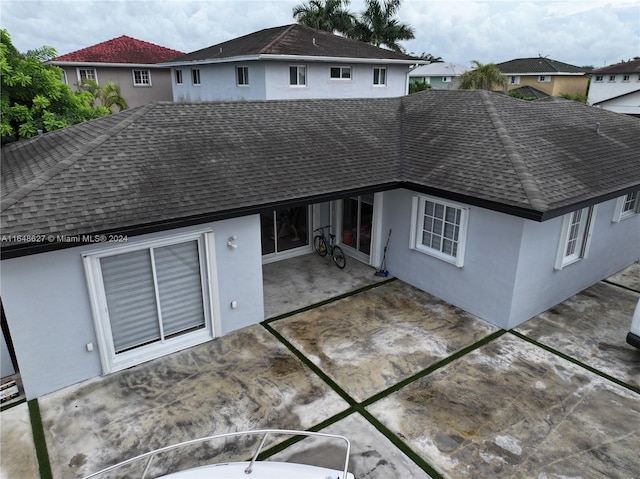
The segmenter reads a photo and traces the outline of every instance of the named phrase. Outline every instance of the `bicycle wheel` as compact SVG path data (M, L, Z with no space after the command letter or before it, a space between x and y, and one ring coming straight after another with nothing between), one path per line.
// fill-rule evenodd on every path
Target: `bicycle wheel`
M335 246L333 250L333 260L336 265L341 269L343 269L346 265L346 258L341 248L337 246Z
M318 235L314 237L314 246L315 250L319 255L323 257L326 256L327 252L327 248L326 241L324 237L320 235Z

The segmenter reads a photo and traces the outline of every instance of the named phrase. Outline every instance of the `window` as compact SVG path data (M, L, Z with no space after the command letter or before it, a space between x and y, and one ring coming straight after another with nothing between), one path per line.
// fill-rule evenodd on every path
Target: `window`
M386 85L386 68L373 67L373 85L379 86L383 86Z
M351 67L343 66L341 67L330 67L330 79L340 79L351 80Z
M595 78L595 82L603 82L604 80L604 76L602 75L596 75Z
M631 77L632 76L628 74L624 74L626 75L623 75L623 80L621 81L625 82L629 82Z
M306 66L290 66L289 70L289 78L290 76L289 82L291 86L306 86Z
M615 82L616 80L616 75L609 75L608 80L610 82Z
M77 69L78 79L79 83L83 83L81 82L88 80L93 81L97 83L98 81L96 72L94 68L79 68Z
M538 82L550 82L550 76L546 75L540 75L538 78Z
M515 76L511 75L513 76L509 76L509 84L512 85L519 85L520 83L520 76Z
M451 77L445 76L442 77L442 82L445 83L451 82Z
M192 84L195 85L201 85L200 69L192 69L191 72L192 80Z
M555 269L560 270L567 266L587 257L588 250L593 228L593 221L595 217L595 207L590 207L575 211L567 215L563 218L559 248L556 262Z
M208 288L209 280L208 254L210 238L208 233L198 233L135 245L108 249L101 252L84 254L84 259L96 323L101 356L105 372L116 371L205 341L213 338L212 307Z
M614 210L614 216L613 221L618 222L636 215L640 213L640 190L639 190L618 198Z
M68 81L67 75L66 71L61 69L61 80L63 84L69 84Z
M248 86L249 84L248 67L246 66L238 66L236 69L237 86Z
M175 83L178 85L182 85L183 83L183 74L181 69L176 69L175 72Z
M134 86L151 86L150 72L148 69L142 70L135 70L134 68L133 73Z
M435 198L417 196L413 198L412 217L411 248L454 264L459 267L463 266L468 214L468 208Z

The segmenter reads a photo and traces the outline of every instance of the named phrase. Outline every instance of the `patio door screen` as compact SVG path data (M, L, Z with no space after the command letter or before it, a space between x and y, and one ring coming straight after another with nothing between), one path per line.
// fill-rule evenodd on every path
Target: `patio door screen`
M109 370L115 370L192 345L212 337L212 332L207 295L206 266L203 238L195 238L170 244L160 244L93 258L93 266L97 277L96 286L99 305L98 314L106 348L110 353L107 359Z

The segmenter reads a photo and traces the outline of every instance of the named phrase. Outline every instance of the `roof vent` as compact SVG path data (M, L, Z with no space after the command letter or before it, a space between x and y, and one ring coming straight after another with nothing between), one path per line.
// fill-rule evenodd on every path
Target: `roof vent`
M314 36L312 39L313 46L314 45L316 45L316 40Z
M595 129L596 133L600 133L600 122L596 122L595 127Z
M37 131L37 135L38 137L42 137L43 135L43 131L42 129L38 129Z
M224 48L220 47L219 52L220 53L222 53L223 49Z

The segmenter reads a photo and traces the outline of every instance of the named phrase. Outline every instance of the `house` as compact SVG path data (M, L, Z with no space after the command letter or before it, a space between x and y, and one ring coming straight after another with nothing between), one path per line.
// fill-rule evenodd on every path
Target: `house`
M60 56L46 63L60 67L63 71L63 81L74 89L85 80L92 80L102 86L110 82L117 84L121 90L121 94L131 108L157 101L170 101L172 97L171 74L169 69L158 65L158 63L182 55L182 52L123 35L119 37Z
M171 68L173 77L173 101L178 102L233 100L270 100L274 99L391 97L408 94L408 72L422 60L407 55L297 24L265 29L181 56L163 64Z
M496 64L498 68L507 78L507 87L509 91L520 87L529 86L552 96L559 96L563 94L587 94L588 82L587 69L543 57L529 58L516 59Z
M640 120L556 97L529 103L488 91L429 90L397 98L183 103L160 102L135 108L1 147L1 187L2 254L0 292L17 361L28 399L203 342L264 319L262 264L312 252L312 229L330 222L348 259L379 266L388 232L393 230L386 266L394 276L501 327L510 329L640 259L640 227Z
M591 74L591 81L587 101L591 105L619 113L640 116L640 58L635 58L634 60L620 63L593 70Z
M436 62L426 65L422 65L418 67L410 72L410 80L413 82L425 82L430 85L432 89L457 89L459 77L464 73L469 70L469 68L450 62Z

